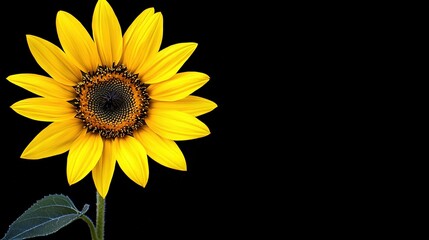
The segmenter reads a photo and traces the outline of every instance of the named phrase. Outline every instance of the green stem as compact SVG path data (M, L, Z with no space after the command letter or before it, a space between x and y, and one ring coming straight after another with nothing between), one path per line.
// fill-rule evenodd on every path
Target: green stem
M96 230L97 240L104 240L105 214L105 200L96 190L96 195L97 203L96 201L97 206L96 211Z
M97 240L97 236L94 224L93 223L89 217L85 215L83 215L82 214L81 219L87 223L90 229L91 237L92 240Z

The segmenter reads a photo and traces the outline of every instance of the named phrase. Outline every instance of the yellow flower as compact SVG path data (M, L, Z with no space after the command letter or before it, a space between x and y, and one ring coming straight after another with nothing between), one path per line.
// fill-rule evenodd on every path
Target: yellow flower
M192 94L209 81L209 75L194 71L178 72L197 47L197 43L191 42L179 43L160 49L163 35L163 15L152 8L146 9L137 17L123 34L118 20L110 4L105 0L99 0L95 7L92 22L92 37L80 22L72 15L64 11L59 11L56 18L56 28L62 49L43 38L32 35L26 35L29 48L36 61L49 76L27 73L16 74L6 77L9 81L37 95L37 97L20 100L10 107L17 113L28 118L39 121L50 122L28 145L20 156L25 159L41 159L68 152L66 169L68 182L71 185L78 182L91 172L97 190L104 199L107 195L114 171L116 162L128 177L140 186L145 187L149 178L148 157L166 167L183 171L187 169L184 155L175 141L196 139L210 134L209 127L196 117L216 109L217 104L212 101Z

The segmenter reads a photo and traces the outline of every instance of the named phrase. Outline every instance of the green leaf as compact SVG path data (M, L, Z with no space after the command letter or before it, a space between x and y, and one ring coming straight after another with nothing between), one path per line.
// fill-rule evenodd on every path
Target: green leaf
M17 240L49 235L56 232L60 229L66 226L75 220L79 219L83 215L85 214L89 207L87 203L80 212L74 205L69 197L59 194L53 194L45 197L37 201L10 225L8 230L5 235L1 240Z

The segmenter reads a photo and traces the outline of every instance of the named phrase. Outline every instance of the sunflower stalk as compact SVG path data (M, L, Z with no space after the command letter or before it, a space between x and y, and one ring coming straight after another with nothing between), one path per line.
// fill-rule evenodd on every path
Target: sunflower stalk
M105 218L105 200L96 190L96 237L95 239L93 235L92 238L94 240L104 240L104 236Z

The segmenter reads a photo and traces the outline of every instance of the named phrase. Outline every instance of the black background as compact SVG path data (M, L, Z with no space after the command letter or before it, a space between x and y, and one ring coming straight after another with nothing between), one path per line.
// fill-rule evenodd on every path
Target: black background
M139 13L150 6L162 12L164 19L163 47L176 43L192 41L200 44L181 70L203 71L211 77L210 81L194 94L217 102L218 108L200 117L210 128L212 134L200 139L178 142L186 158L188 171L182 172L165 168L149 160L150 178L145 189L132 182L117 166L106 201L106 240L126 239L211 238L311 239L315 236L342 239L365 238L376 231L379 236L396 235L404 229L395 227L409 216L399 218L397 207L406 205L397 200L400 194L414 201L412 190L400 191L424 180L425 174L409 174L422 167L403 168L411 153L400 144L411 137L400 138L395 129L404 123L395 122L398 104L387 103L402 94L403 90L391 91L386 88L397 75L396 64L401 62L394 57L397 46L398 25L393 20L399 11L386 11L385 6L315 2L288 3L268 1L124 0L109 0L124 31ZM0 237L16 218L37 200L49 194L61 193L70 197L80 210L85 203L90 205L88 216L95 218L95 188L90 175L69 187L66 178L66 154L45 159L31 161L19 158L26 145L48 124L28 119L12 111L9 106L19 100L33 96L29 92L6 81L7 75L27 72L45 75L30 53L25 38L25 34L34 34L59 46L55 28L56 11L63 10L75 15L89 31L96 0L40 0L36 1L11 1L1 7L0 110L2 120L0 168ZM83 221L76 221L58 232L43 239L90 239L89 230ZM402 86L409 77L400 79L398 86ZM381 62L396 62L386 68ZM384 77L387 72L396 75Z
M266 214L280 214L280 208L273 212L263 210L277 200L259 202L261 198L266 200L267 185L263 185L261 176L267 174L258 157L270 154L255 142L267 139L254 136L264 133L264 126L258 126L262 116L261 95L257 91L266 92L265 88L260 89L257 82L264 79L259 76L256 61L263 59L261 46L255 44L262 33L268 31L266 27L256 24L261 17L256 10L247 5L236 4L229 1L174 1L110 0L111 4L121 24L123 32L140 12L150 6L163 13L164 21L164 34L162 47L181 42L197 42L199 46L180 71L193 70L207 73L212 79L194 94L214 101L219 105L216 109L200 118L212 130L209 136L195 140L178 142L187 160L188 172L182 172L165 168L149 159L150 177L146 188L142 188L130 180L117 165L106 201L106 224L105 239L159 239L163 237L198 237L204 239L208 237L247 236L261 230L259 222L267 222ZM84 204L90 204L88 214L93 220L95 213L95 188L90 175L72 186L67 185L66 172L66 154L34 161L20 159L20 155L29 142L48 124L28 119L12 111L10 105L24 98L33 97L31 93L6 81L8 75L19 73L47 74L37 65L29 50L24 35L29 34L38 36L60 46L56 33L55 20L57 11L63 10L73 14L91 33L91 20L96 0L26 1L13 1L1 8L2 36L0 64L0 108L2 119L2 137L0 167L1 206L0 211L0 236L6 232L9 225L34 202L49 194L64 194L71 198L80 210ZM85 223L79 220L43 239L90 239L90 233ZM276 157L269 161L268 165L273 165L283 157Z

